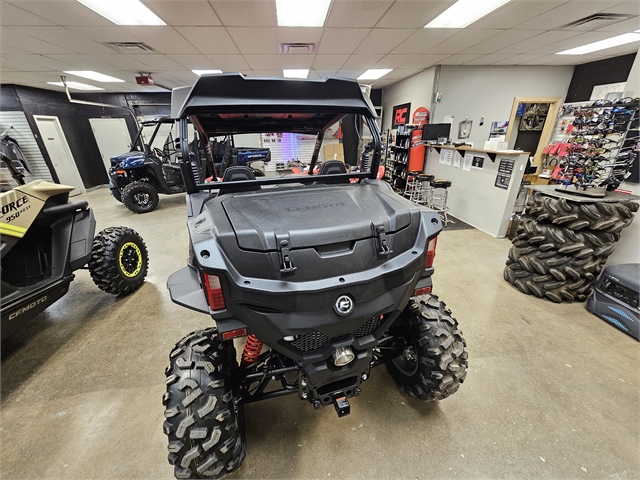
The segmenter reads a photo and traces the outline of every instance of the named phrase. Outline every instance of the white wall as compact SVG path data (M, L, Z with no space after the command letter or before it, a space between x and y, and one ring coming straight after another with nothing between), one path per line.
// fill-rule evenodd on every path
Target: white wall
M625 91L630 91L634 92L634 96L640 96L640 49L639 49L634 61L632 68L629 74L625 88Z
M382 130L391 128L393 111L393 106L411 102L411 116L417 107L425 107L430 110L433 97L433 87L436 68L432 67L398 83L384 89L382 96L383 115Z
M467 141L473 141L476 148L481 148L489 136L491 122L509 120L514 98L520 96L532 96L536 97L549 96L565 97L572 77L574 67L570 66L445 66L441 67L438 91L442 94L442 101L436 105L432 118L431 123L442 123L444 115L455 115L450 136L454 142L458 139L458 123L467 117L473 121L471 136ZM484 126L478 125L482 116L484 116Z

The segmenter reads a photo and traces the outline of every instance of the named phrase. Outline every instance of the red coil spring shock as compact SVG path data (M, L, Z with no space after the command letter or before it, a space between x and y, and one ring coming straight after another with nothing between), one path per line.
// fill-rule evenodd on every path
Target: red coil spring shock
M260 355L263 344L256 335L250 334L247 338L246 343L243 350L242 356L241 365L244 366L251 364L257 360Z

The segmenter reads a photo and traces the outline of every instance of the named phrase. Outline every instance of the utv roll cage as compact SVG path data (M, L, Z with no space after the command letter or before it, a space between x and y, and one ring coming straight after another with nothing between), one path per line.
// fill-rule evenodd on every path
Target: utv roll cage
M184 92L174 90L172 102L173 116L179 119L180 144L180 164L187 193L220 188L218 183L196 183L189 161L187 118L203 136L210 137L252 133L281 133L316 134L316 141L307 175L234 181L234 187L300 183L306 184L325 180L333 182L352 179L376 178L381 156L381 137L375 122L376 113L370 99L363 94L357 82L352 80L333 78L321 80L305 80L247 77L237 74L203 75L187 92L183 102L180 97ZM373 137L373 154L369 171L326 175L314 175L313 170L318 160L325 130L349 114L362 115Z
M160 128L156 128L147 144L144 140L143 133L144 127L150 127L154 126L156 127L161 124L175 123L177 120L169 116L161 117L151 120L140 122L140 126L132 142L130 151L141 151L146 155L150 154L149 146L152 145Z

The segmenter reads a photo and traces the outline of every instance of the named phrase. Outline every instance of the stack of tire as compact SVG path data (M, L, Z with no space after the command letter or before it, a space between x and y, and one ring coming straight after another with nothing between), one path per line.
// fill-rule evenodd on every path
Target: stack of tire
M592 292L592 288L608 257L613 251L623 229L631 223L639 205L631 200L607 203L600 201L581 203L536 192L528 197L526 215L522 216L504 271L504 278L523 293L549 299L554 302L583 302Z

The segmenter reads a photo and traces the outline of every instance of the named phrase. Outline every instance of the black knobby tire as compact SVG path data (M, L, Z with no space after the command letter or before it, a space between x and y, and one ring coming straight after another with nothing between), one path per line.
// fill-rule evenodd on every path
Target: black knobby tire
M112 195L118 202L122 203L122 195L121 191L117 188L114 188L110 190L112 194Z
M598 202L588 203L573 202L566 199L549 196L537 191L528 197L526 210L528 214L536 218L537 222L561 225L572 230L578 230L587 229L618 233L632 222L634 213L638 211L639 204L631 201L622 201L611 203Z
M126 295L136 290L142 285L148 271L148 252L141 236L133 229L126 227L111 227L99 232L93 241L92 254L88 265L93 282L102 290L110 294Z
M413 298L400 316L407 336L408 346L403 354L387 363L387 368L391 376L405 393L411 397L425 401L433 401L445 399L457 391L466 378L468 364L467 360L466 343L458 326L456 319L451 316L451 312L434 294Z
M170 364L166 371L166 392L163 397L165 422L162 429L168 437L169 463L173 465L176 478L199 478L218 479L237 469L244 459L246 448L243 423L243 405L238 405L232 388L231 371L236 364L233 343L221 341L215 327L192 333L176 344L170 355Z
M146 182L135 181L126 185L122 191L122 200L124 205L131 211L138 214L151 212L156 209L159 203L159 197L157 192L153 186Z

